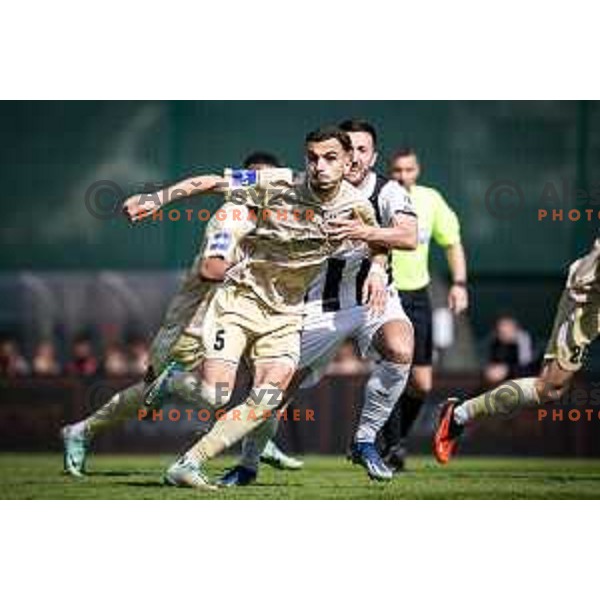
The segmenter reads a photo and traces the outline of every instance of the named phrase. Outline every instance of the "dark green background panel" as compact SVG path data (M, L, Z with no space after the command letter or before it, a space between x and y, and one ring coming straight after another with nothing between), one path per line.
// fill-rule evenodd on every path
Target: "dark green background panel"
M483 275L518 274L555 274L588 242L598 223L538 222L537 217L541 193L548 182L560 189L563 179L589 188L595 184L600 153L600 111L596 102L468 102L338 101L208 102L0 102L0 180L3 188L0 204L0 269L135 269L180 267L188 262L202 229L202 223L168 222L131 227L121 218L102 220L93 217L86 208L86 193L96 180L113 180L126 195L143 183L173 180L193 172L220 171L226 166L237 165L246 153L259 148L274 151L293 167L302 168L302 140L308 129L356 115L373 121L381 133L380 169L385 168L384 157L400 145L412 144L420 151L424 168L423 182L441 189L460 215L473 272ZM484 203L488 188L501 179L515 182L523 192L524 204L512 220L492 216ZM192 205L215 207L217 199L198 199ZM592 206L570 203L562 208Z

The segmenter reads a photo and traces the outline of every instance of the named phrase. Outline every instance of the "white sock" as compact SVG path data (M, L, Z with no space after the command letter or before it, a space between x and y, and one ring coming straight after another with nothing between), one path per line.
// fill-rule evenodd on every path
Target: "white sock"
M78 435L82 435L85 437L87 433L86 430L86 420L82 420L70 426L73 433L73 434Z
M374 442L377 434L389 417L394 406L405 389L410 371L411 364L400 364L384 360L380 360L376 365L365 387L364 402L355 436L355 442Z
M460 405L454 409L453 415L453 419L456 424L462 426L467 423L469 417L466 408L462 405Z

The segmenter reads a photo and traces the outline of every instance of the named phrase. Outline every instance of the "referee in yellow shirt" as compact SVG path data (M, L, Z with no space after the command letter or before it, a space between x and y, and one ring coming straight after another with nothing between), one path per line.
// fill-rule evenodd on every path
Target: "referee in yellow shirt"
M398 401L382 432L380 441L381 453L389 467L397 471L403 469L406 452L405 441L426 397L432 389L432 310L430 296L429 247L432 239L445 250L452 280L448 296L448 306L456 316L468 308L467 269L465 254L461 241L459 220L440 193L432 188L416 184L420 174L420 166L415 149L406 148L396 152L390 162L390 176L401 184L410 194L418 220L418 245L415 251L393 251L392 266L394 284L400 295L403 307L414 326L414 347L413 366L409 385L403 395Z

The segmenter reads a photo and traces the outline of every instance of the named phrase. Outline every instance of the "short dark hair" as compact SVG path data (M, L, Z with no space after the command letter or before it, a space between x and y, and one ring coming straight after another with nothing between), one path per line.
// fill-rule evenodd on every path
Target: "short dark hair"
M352 143L350 138L346 132L338 127L332 126L325 126L312 131L308 133L305 139L305 143L323 142L332 139L336 139L342 146L346 152L350 152L352 149Z
M243 163L243 167L247 169L250 166L254 164L263 164L271 166L276 168L281 166L281 162L279 160L277 156L269 152L255 151L250 154L244 159Z
M392 164L397 160L404 157L413 156L418 159L417 151L412 147L406 146L400 148L393 153L389 163Z
M377 135L375 127L372 124L365 120L357 119L348 119L339 124L339 128L347 132L363 132L368 133L371 137L373 142L373 146L377 146Z

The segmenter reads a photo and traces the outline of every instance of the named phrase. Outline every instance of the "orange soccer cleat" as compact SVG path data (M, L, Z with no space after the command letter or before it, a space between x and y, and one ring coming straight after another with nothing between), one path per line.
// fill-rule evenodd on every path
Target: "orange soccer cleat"
M458 445L458 440L462 432L463 427L456 424L453 419L454 411L457 404L458 400L454 398L449 398L442 406L439 415L433 441L433 453L437 461L442 464L446 464L456 452Z

